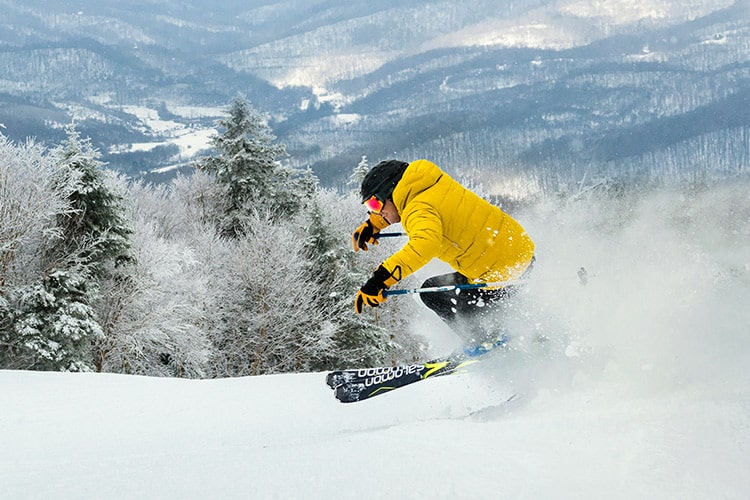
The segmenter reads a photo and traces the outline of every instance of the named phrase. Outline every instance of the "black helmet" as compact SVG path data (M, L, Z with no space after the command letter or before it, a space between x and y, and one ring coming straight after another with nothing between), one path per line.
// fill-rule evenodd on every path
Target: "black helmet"
M391 197L394 189L400 180L404 172L408 166L408 163L396 160L386 160L379 163L372 168L366 175L362 182L361 189L361 195L363 203L374 195L382 202Z

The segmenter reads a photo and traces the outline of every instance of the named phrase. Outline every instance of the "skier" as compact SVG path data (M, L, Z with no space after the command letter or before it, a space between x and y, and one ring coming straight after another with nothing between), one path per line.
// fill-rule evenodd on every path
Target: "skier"
M534 243L521 225L507 214L458 183L430 161L420 159L409 164L395 159L379 162L368 172L361 185L362 202L369 211L369 218L355 230L352 236L354 250L368 250L368 244L377 244L376 234L389 225L400 222L409 239L405 246L381 263L356 295L355 310L359 315L365 306L376 307L387 299L382 292L419 269L435 257L448 263L457 272L431 277L424 282L423 287L500 282L522 278L530 271L534 261ZM458 334L468 341L479 342L487 340L497 332L484 331L479 319L485 310L490 310L518 291L516 287L509 285L504 287L471 289L420 294L420 299Z

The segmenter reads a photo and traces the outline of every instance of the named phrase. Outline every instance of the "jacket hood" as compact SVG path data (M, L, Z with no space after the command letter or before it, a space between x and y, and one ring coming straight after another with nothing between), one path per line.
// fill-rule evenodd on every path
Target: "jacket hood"
M393 192L392 198L396 208L400 211L416 196L433 186L439 181L444 174L436 165L426 160L418 160L409 164L402 177Z

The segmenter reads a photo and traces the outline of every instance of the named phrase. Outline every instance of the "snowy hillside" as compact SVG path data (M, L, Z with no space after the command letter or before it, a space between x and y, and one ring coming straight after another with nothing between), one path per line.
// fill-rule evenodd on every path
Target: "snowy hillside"
M321 373L200 381L140 378L119 375L0 372L0 496L11 499L134 498L267 498L344 499L385 498L742 499L750 497L750 392L747 368L750 364L750 206L747 181L692 193L664 191L637 198L603 202L571 200L566 206L542 203L518 215L537 240L539 262L534 278L505 322L514 337L511 346L467 373L431 380L362 403L343 405L335 401ZM433 318L424 313L413 326L433 340L435 351L447 350L455 339ZM589 272L588 284L580 286L575 273L583 265Z

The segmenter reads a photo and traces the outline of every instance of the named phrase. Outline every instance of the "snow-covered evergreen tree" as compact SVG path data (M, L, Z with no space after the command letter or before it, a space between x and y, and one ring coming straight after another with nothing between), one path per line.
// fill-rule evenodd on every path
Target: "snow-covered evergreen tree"
M367 157L363 155L361 160L353 170L349 178L348 185L351 189L357 193L359 193L360 187L366 175L370 169Z
M212 142L218 155L204 158L197 164L197 168L211 174L219 187L223 213L222 219L217 223L222 236L240 237L242 228L247 226L242 222L253 210L273 213L276 220L293 216L299 208L296 194L301 173L289 168L282 168L278 160L286 155L285 145L274 143L276 138L263 118L243 96L237 96L230 105L227 118L218 121L223 132L213 137Z
M56 270L49 274L42 282L14 291L13 300L16 304L13 314L13 333L16 339L14 365L25 364L25 368L44 370L89 371L93 369L91 354L92 341L103 338L103 333L96 319L93 308L89 305L92 299L86 278L72 270Z
M52 152L58 163L58 182L68 187L70 210L58 215L58 224L61 230L61 237L52 250L59 255L69 255L78 253L83 264L95 275L100 275L103 266L109 262L118 262L125 259L132 230L125 216L126 210L122 196L115 192L107 183L99 153L93 147L89 139L82 139L74 127L69 126L67 141Z

